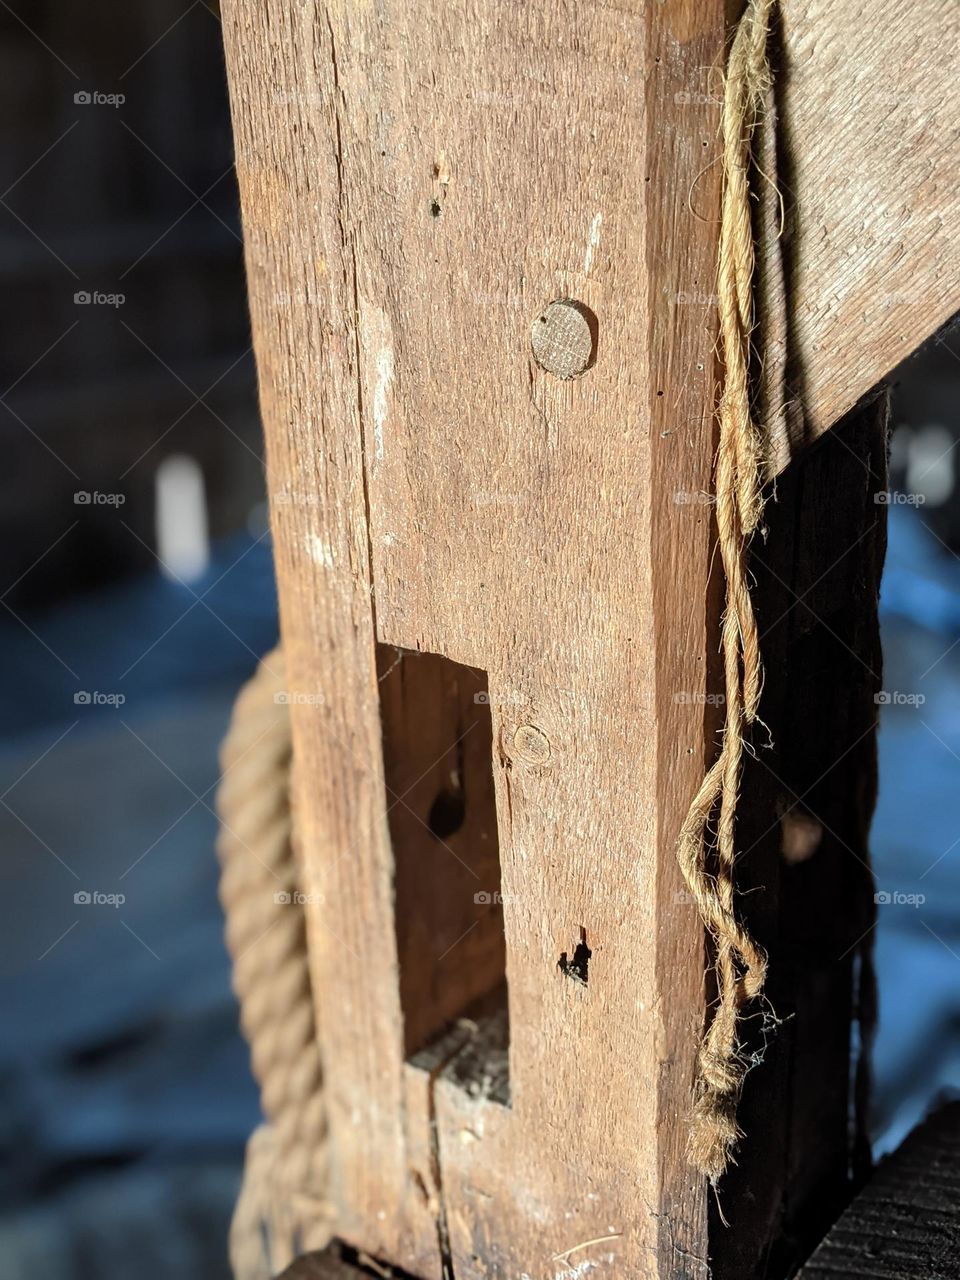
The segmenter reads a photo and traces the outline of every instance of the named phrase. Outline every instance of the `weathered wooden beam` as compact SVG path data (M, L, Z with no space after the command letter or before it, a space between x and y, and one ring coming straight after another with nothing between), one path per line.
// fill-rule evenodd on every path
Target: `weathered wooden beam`
M692 497L709 488L714 377L710 318L676 300L708 285L715 255L715 226L690 212L685 197L717 140L715 107L704 94L681 96L719 64L726 30L720 3L674 3L654 9L501 4L296 7L235 1L225 11L253 312L267 437L284 635L294 687L321 691L324 707L294 704L297 814L308 884L324 901L311 911L312 957L329 1091L334 1188L345 1238L420 1275L555 1274L567 1256L641 1273L666 1247L661 1215L669 1212L671 1248L704 1253L706 1192L683 1160L683 1127L704 1000L699 925L668 926L680 884L672 847L683 808L701 773L710 519ZM416 859L394 864L386 809L410 802L385 775L375 643L479 668L488 675L502 884L486 884L469 848L446 845L475 871L469 902L477 932L491 904L472 896L502 890L508 959L510 1105L489 1097L481 1121L464 1122L469 1092L438 1083L444 1064L408 1063L401 978L416 927L393 919L394 900L417 905ZM593 329L593 366L569 381L535 362L530 331L552 302L570 298ZM557 966L582 945L592 951L588 987ZM450 1200L444 1182L461 1170L463 1191ZM716 167L702 189L716 202Z
M960 98L955 91L955 50L960 42L960 7L931 0L905 6L897 0L782 0L775 28L775 154L768 153L767 171L781 189L785 219L780 236L780 207L771 185L760 257L770 291L759 339L772 383L770 428L774 439L770 472L779 473L792 455L831 426L888 373L960 309Z

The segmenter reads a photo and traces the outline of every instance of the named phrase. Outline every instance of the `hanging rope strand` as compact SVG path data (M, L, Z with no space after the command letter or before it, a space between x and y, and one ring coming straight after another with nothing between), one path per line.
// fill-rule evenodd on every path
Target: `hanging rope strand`
M745 728L757 718L762 683L759 637L749 587L746 547L762 516L762 437L751 411L750 343L753 320L754 247L750 199L751 140L770 81L766 49L773 0L751 0L737 29L728 61L722 115L723 185L718 268L718 303L723 382L718 411L719 441L715 468L716 520L726 591L722 644L725 696L725 723L720 755L705 777L682 826L678 846L679 863L715 947L718 1003L701 1045L688 1153L693 1164L714 1181L727 1169L739 1134L735 1113L746 1066L740 1050L738 1025L741 1008L762 991L767 959L735 916L736 813L741 779ZM707 829L718 805L715 877L707 867Z

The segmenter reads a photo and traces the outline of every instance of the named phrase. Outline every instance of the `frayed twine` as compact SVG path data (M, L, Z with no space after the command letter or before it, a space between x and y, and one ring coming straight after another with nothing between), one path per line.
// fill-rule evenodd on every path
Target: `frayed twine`
M708 772L681 827L677 860L715 947L718 1003L701 1044L688 1148L690 1162L715 1183L728 1167L741 1134L735 1117L743 1080L752 1063L740 1045L739 1024L743 1007L761 995L766 974L767 958L734 915L735 818L741 777L745 729L757 721L763 680L758 631L749 588L746 546L762 520L763 436L752 415L750 387L750 337L753 326L754 245L750 198L751 141L771 78L767 54L768 31L774 0L751 0L735 34L727 66L722 113L723 189L719 239L718 302L723 384L718 410L719 442L715 468L716 518L726 589L722 636L726 715L720 756ZM708 828L717 806L716 874L707 870Z

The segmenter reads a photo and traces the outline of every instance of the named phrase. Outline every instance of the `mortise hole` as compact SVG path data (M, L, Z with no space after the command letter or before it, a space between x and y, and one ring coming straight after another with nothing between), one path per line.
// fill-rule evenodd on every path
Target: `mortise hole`
M406 1057L429 1050L450 1027L492 993L504 993L506 969L499 845L493 769L493 725L486 672L437 655L377 644L377 663L383 742L385 798L394 865L395 926Z

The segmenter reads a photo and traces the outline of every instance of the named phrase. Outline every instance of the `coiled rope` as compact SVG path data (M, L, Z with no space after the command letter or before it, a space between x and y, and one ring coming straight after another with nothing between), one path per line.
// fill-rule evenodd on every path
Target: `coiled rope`
M722 117L723 191L719 240L718 301L723 383L718 410L719 441L715 467L716 520L726 591L722 644L725 693L725 722L720 756L708 771L683 823L678 843L679 864L715 947L718 1001L700 1049L688 1154L695 1167L715 1181L726 1169L740 1135L735 1114L747 1063L741 1052L737 1025L744 1005L758 996L765 980L766 958L737 918L734 910L735 824L746 727L756 721L763 682L758 633L748 582L747 547L762 515L762 436L751 409L750 357L753 320L754 244L750 199L751 141L771 79L766 47L773 0L750 0L733 39L725 78ZM708 868L708 827L718 805L715 875Z
M275 1275L302 1252L323 1247L331 1237L331 1213L323 1198L326 1173L326 1129L321 1090L322 1078L308 968L304 914L298 893L300 882L292 837L289 777L292 757L283 654L278 648L266 656L238 698L221 752L222 776L216 799L221 826L217 847L221 865L220 895L226 918L226 940L233 963L233 983L267 1122L256 1130L248 1143L243 1183L230 1231L230 1256L236 1280L264 1280Z

